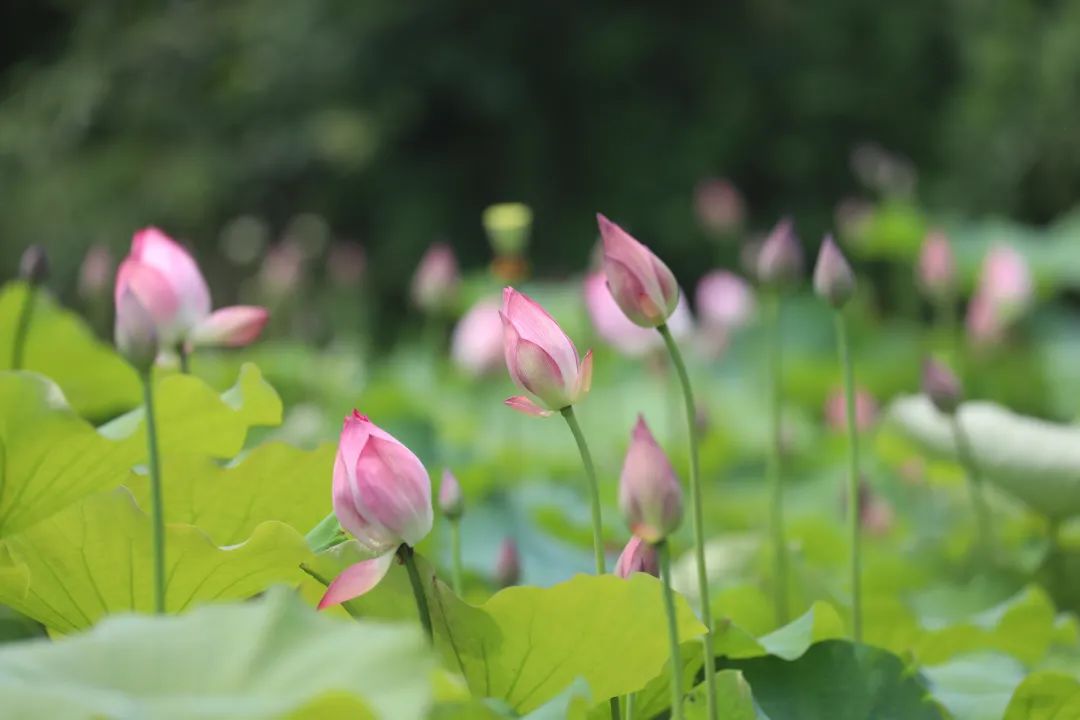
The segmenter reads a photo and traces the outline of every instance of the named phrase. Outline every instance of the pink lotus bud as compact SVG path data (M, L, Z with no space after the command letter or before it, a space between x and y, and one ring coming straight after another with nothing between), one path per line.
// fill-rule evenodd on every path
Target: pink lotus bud
M884 536L893 528L895 515L891 505L888 500L877 493L865 477L861 477L858 487L858 497L859 523L864 532L873 536ZM848 493L845 486L842 498L842 510L846 515L848 500Z
M635 535L631 537L615 564L614 573L618 577L627 578L636 572L642 572L659 578L659 565L657 552L654 546Z
M516 385L536 397L546 408L539 406L527 397L518 396L507 399L506 404L524 413L544 416L572 405L584 397L591 385L592 363L591 351L579 362L577 351L573 343L556 322L542 307L526 295L506 287L503 296L503 306L500 314L503 326L504 355L509 374Z
M473 376L480 376L496 369L503 363L503 328L498 303L492 300L480 300L459 321L454 329L451 340L451 355L457 366Z
M865 432L871 429L877 420L878 406L873 396L864 389L857 388L855 395L855 405L856 429L860 432ZM846 415L846 398L842 388L836 388L828 396L825 406L825 414L826 426L831 430L838 432L844 432L847 428Z
M835 308L842 308L854 294L856 282L853 271L837 245L831 235L826 235L823 241L815 267L813 281L815 292Z
M505 588L518 584L521 576L521 562L517 545L513 539L507 538L502 543L497 559L495 571L495 580L498 587Z
M662 337L651 329L639 326L630 321L612 297L605 275L601 271L586 276L584 283L584 297L587 311L598 337L628 356L636 357L663 346ZM693 330L693 320L684 297L681 293L679 303L667 324L676 338L688 338Z
M452 300L457 290L460 280L457 261L452 249L444 243L434 243L425 253L420 262L412 279L411 292L412 298L416 306L427 312L437 311L445 308Z
M319 604L320 609L364 594L377 585L389 570L395 550L402 544L415 545L430 532L433 522L430 479L422 463L407 447L375 425L365 416L354 410L344 423L333 473L333 508L339 522L356 540L376 557L350 566L331 583Z
M603 243L603 267L611 293L618 305L630 320L639 326L651 328L664 324L676 309L680 295L679 288L669 268L645 246L603 215L597 214L598 221Z
M925 293L938 300L950 297L955 290L956 276L956 263L954 253L948 237L939 229L927 233L920 251L917 267L917 281Z
M456 478L448 469L444 469L438 497L440 509L444 516L452 520L457 520L462 516L464 509L463 495L459 484Z
M961 383L955 374L944 364L931 358L926 358L923 363L921 384L923 393L927 396L939 411L948 414L954 413L962 401L963 393Z
M745 203L741 194L733 184L726 179L704 179L695 190L694 204L698 220L706 231L719 236L729 235L738 231L742 225L745 217Z
M188 337L190 345L194 347L214 346L219 347L240 347L248 345L255 341L261 333L269 318L269 313L265 308L256 306L231 306L215 311L201 321L193 328Z
M724 270L716 270L705 275L698 284L696 292L696 306L703 325L725 329L739 328L747 324L755 312L755 298L750 284L734 273Z
M78 287L78 294L85 299L93 299L106 294L112 278L113 268L113 260L112 255L108 247L102 244L94 244L87 251L79 270Z
M972 339L984 345L1000 341L1008 327L1019 318L1033 300L1033 283L1027 263L1017 251L1009 246L999 245L991 249L984 262L975 294L968 306L967 327Z
M762 245L757 255L757 272L759 281L766 284L786 284L796 282L803 272L803 254L795 233L792 221L788 218L783 218L773 229Z
M32 286L39 286L49 277L49 266L48 257L43 246L34 244L27 247L20 258L20 278Z
M258 283L263 294L273 299L280 299L296 292L300 286L304 271L304 252L298 244L288 240L277 244L268 251L259 269L258 276Z
M133 292L127 290L119 298L116 309L115 332L115 341L118 351L138 370L145 373L152 367L158 350L158 342L154 319Z
M679 527L682 517L682 493L678 480L667 456L654 439L643 418L639 415L625 459L620 479L619 494L620 508L632 533L649 543L655 544L663 540Z

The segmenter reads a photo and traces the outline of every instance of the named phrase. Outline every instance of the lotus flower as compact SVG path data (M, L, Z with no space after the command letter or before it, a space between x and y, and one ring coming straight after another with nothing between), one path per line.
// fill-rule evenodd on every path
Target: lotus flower
M509 587L519 583L521 575L521 561L517 545L513 539L508 538L503 541L496 561L495 576L496 584L501 588Z
M773 229L762 245L756 257L757 272L759 281L766 284L783 284L795 282L802 275L803 263L802 251L791 220L784 217Z
M412 298L416 306L427 312L434 312L444 309L452 300L460 282L460 276L456 258L450 246L444 243L435 243L428 248L421 260L412 279L411 292Z
M19 277L32 286L41 285L49 276L49 263L47 254L44 247L36 243L27 247L20 258L19 271Z
M108 287L112 279L113 267L113 260L112 255L108 247L102 244L94 244L87 251L79 270L78 285L78 294L84 299L93 299L107 296Z
M320 609L340 603L368 592L380 582L391 566L395 551L403 544L414 546L430 532L433 522L430 479L420 460L404 445L374 424L365 416L354 410L353 414L345 419L333 473L333 509L342 527L375 557L347 567L329 586L319 604Z
M134 293L128 290L119 299L117 303L114 336L117 349L134 367L144 373L151 368L158 351L158 341L154 318Z
M814 271L813 284L816 293L835 308L843 307L854 294L856 285L854 273L830 234L826 235L822 244Z
M754 314L756 304L752 288L748 282L734 273L724 270L716 270L707 274L699 281L696 292L696 309L703 325L726 330L734 329L746 325Z
M457 479L449 469L444 469L438 495L440 509L444 516L452 520L456 520L462 516L464 509L463 495Z
M1021 316L1033 300L1033 283L1030 270L1022 255L1013 248L1005 245L998 245L990 250L984 262L976 291L969 305L966 323L969 335L978 343L987 344L999 341L1007 328Z
M130 252L121 264L116 277L114 297L118 308L124 293L131 292L153 320L160 349L171 349L180 345L193 346L215 345L222 346L238 346L250 343L259 335L268 318L265 308L246 306L227 307L212 313L209 290L193 258L178 244L156 228L148 228L135 233Z
M586 276L584 283L584 298L587 311L598 336L627 356L636 357L663 346L662 336L652 330L639 326L629 320L615 301L609 289L605 275L601 271ZM678 339L687 337L693 331L693 319L684 297L680 293L680 300L668 323L673 335Z
M632 533L648 543L655 544L662 541L679 527L682 517L682 492L676 475L665 453L655 440L643 418L639 415L620 476L619 497L620 508Z
M729 180L712 178L700 182L695 191L694 204L699 223L709 232L719 236L727 235L740 230L745 216L745 203L740 192Z
M948 237L941 231L935 230L927 233L920 251L917 267L917 279L921 288L930 296L939 299L948 298L955 291L956 275L956 263L954 253Z
M948 414L954 413L959 406L963 398L963 390L959 378L944 364L931 358L925 358L922 366L921 389L939 411Z
M632 573L639 572L646 573L655 577L659 577L659 562L657 552L654 546L635 535L628 542L616 562L614 573L617 577L628 578Z
M456 365L474 377L496 370L503 361L503 327L498 303L492 300L480 300L459 321L454 329L451 340L451 356Z
M631 321L642 327L654 328L664 324L677 308L680 294L679 288L671 271L655 254L620 227L599 213L597 217L603 244L603 266L611 293L617 304Z
M588 352L580 362L576 347L554 319L538 304L526 295L508 287L504 289L501 317L503 326L504 355L509 374L516 385L534 396L542 403L542 407L523 395L506 399L506 405L527 414L545 416L570 406L582 399L590 388L592 369L592 352Z

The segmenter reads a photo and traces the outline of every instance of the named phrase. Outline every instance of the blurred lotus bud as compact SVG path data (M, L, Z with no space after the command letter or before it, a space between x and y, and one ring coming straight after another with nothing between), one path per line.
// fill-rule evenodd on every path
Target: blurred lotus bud
M655 328L665 323L675 310L679 302L680 290L670 269L644 245L601 214L596 214L603 243L604 253L603 265L609 289L617 304L631 321L642 327Z
M894 526L895 515L891 505L886 499L874 491L870 483L862 476L858 485L859 525L866 534L878 537L888 534ZM847 510L848 494L845 487L843 495L842 509L846 514Z
M492 205L485 209L482 215L482 222L490 243L496 256L505 256L516 257L522 255L529 239L533 218L532 210L526 204L512 202Z
M296 293L300 287L304 271L304 255L300 248L292 242L284 241L273 246L267 253L259 270L258 281L261 292L273 300L280 300Z
M47 255L43 246L35 244L27 247L21 256L19 270L20 278L32 286L39 286L47 280L49 273L49 264Z
M731 236L741 229L745 216L745 205L743 197L736 187L727 179L710 178L700 182L695 189L694 205L698 221L707 232L718 237Z
M677 477L665 453L655 440L643 418L639 415L625 459L620 477L619 494L619 506L632 533L649 543L654 544L661 542L677 529L682 519L682 491Z
M944 364L932 358L926 358L923 363L921 389L939 411L948 414L954 413L961 403L963 394L960 382L956 375Z
M642 572L659 578L659 564L657 552L654 546L635 535L630 539L617 560L613 573L620 578L629 578L633 573Z
M426 312L439 312L445 310L455 297L460 281L458 266L453 250L446 243L435 243L430 246L421 259L412 279L411 292L412 299L415 305Z
M457 366L474 377L493 372L501 366L504 360L503 337L503 326L497 302L490 300L481 300L474 305L458 322L453 331L451 342L451 356Z
M844 306L854 294L856 282L853 271L837 245L831 235L826 235L821 246L814 272L813 282L816 293L834 307L838 309Z
M951 243L945 233L939 230L933 230L926 235L920 251L917 266L917 282L925 294L939 301L953 296L956 284L956 262Z
M1033 283L1030 270L1023 256L1012 247L998 244L990 250L984 261L976 290L968 309L967 326L969 334L976 343L987 344L1000 341L1006 331L1029 307L1033 299Z
M191 347L242 347L251 344L258 338L269 319L269 313L265 308L257 306L231 306L215 311L196 325L188 335L188 342Z
M142 373L147 373L153 365L158 352L158 339L155 319L132 290L125 290L116 301L116 312L114 337L116 346L121 355L134 367Z
M696 305L699 316L703 325L731 329L743 327L749 322L755 311L755 296L749 283L734 273L724 270L715 270L704 276L699 282L696 292Z
M242 215L233 219L225 225L221 232L219 243L222 253L229 261L238 266L245 267L252 264L262 256L268 244L270 232L265 221L253 215Z
M444 469L440 486L438 498L440 509L443 515L454 522L462 517L464 510L464 503L461 488L456 478L449 469Z
M992 302L986 293L977 291L968 304L965 320L965 325L968 337L975 345L982 346L994 345L1000 343L1004 338L1006 327L1001 317L996 313Z
M79 296L85 300L89 300L106 296L113 278L113 259L112 254L106 245L98 243L89 247L80 266L77 289Z
M767 285L785 285L798 281L803 271L803 257L801 248L795 234L792 221L788 218L783 218L773 229L763 243L757 255L757 275L760 282Z
M843 432L847 430L846 414L846 401L844 392L842 388L834 388L827 397L825 405L825 418L828 429L837 432ZM862 388L857 388L855 395L856 430L863 433L869 431L875 424L878 414L878 406L872 395Z
M607 343L629 357L638 357L663 346L662 337L651 329L642 327L630 321L615 301L608 287L606 276L600 271L587 276L583 284L585 304L589 317L598 336ZM679 304L667 323L676 338L686 339L693 332L693 320L685 299L680 292Z
M335 286L343 288L355 288L360 282L365 274L367 259L363 246L356 242L340 241L331 245L327 258L327 275Z
M521 562L517 544L513 539L507 538L503 542L500 548L495 567L495 581L499 589L517 585L521 577Z
M554 319L537 303L527 296L511 288L504 288L502 313L504 356L509 374L516 385L531 394L541 402L541 407L525 396L510 397L505 403L509 406L524 413L544 416L572 405L584 397L590 389L592 372L592 355L591 350L579 363L576 347Z

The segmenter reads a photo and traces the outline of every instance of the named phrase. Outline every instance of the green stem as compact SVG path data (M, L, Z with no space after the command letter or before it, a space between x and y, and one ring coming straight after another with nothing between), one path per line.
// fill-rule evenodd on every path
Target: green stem
M451 554L452 580L454 592L461 598L463 590L460 532L460 519L449 519L451 538Z
M771 437L771 451L768 456L767 471L770 488L770 526L774 558L773 581L775 617L778 625L788 623L787 592L787 559L784 524L782 460L783 447L781 420L782 400L782 344L780 320L780 296L775 292L766 300L766 340L769 376Z
M850 566L852 590L853 638L855 642L861 642L862 634L861 563L860 511L859 492L860 470L859 464L858 431L855 396L854 369L849 346L845 321L841 310L836 310L835 315L836 331L839 357L843 367L846 416L849 440L849 456L850 464L847 488L848 524L850 551Z
M634 707L635 693L628 693L624 698L624 702L623 702L625 709L624 720L633 720L634 714Z
M958 458L967 475L970 495L976 520L980 556L983 561L988 561L992 558L993 544L990 513L983 492L982 478L971 447L969 439L960 422L959 409L951 414L951 420Z
M682 665L680 657L680 649L674 599L671 582L670 554L666 540L655 544L657 550L661 577L662 593L667 622L670 646L671 686L672 710L671 716L672 720L681 720L683 716ZM710 663L705 666L706 677L716 674L712 671Z
M689 446L689 484L696 567L702 619L707 631L703 636L703 647L708 716L714 720L718 717L718 708L715 678L715 656L713 648L713 623L704 545L704 527L702 495L699 465L699 457L696 408L690 381L682 355L668 327L665 323L657 328L663 338L682 386L687 424L687 435Z
M602 521L598 483L593 461L583 433L578 422L572 406L568 406L560 411L574 436L584 465L589 486L591 505L591 513L595 567L596 574L604 574L606 570L605 556L603 547L602 528Z
M26 339L28 335L32 317L37 291L35 284L28 283L18 319L12 350L11 370L20 370L23 366Z
M166 603L165 559L165 534L164 509L160 463L153 396L152 370L147 370L143 376L144 398L150 479L154 592L154 607L157 614L165 613Z
M432 622L423 584L415 563L413 548L403 543L398 549L398 555L403 561L406 567L414 596L421 625L429 642L433 642Z
M183 343L181 343L177 348L179 358L180 372L183 374L190 374L190 356Z

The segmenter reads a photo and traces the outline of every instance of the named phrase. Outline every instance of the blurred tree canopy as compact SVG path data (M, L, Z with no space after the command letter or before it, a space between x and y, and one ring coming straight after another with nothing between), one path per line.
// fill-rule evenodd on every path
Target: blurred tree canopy
M767 0L699 4L623 2L496 3L477 0L390 1L300 0L38 2L21 0L0 8L0 230L3 271L12 272L20 248L35 240L53 247L60 274L73 273L84 246L99 240L121 250L136 227L153 222L213 253L221 227L239 214L255 214L278 232L297 212L321 214L339 237L357 239L368 249L373 289L384 300L399 299L419 254L438 235L449 239L470 264L488 255L478 217L495 200L522 200L536 208L535 263L540 271L561 271L582 265L595 238L594 211L601 210L633 228L690 278L700 274L703 236L692 213L694 184L710 175L729 176L744 193L757 228L790 211L808 232L827 228L837 201L859 191L848 160L855 144L870 140L909 160L919 172L918 198L931 206L964 212L1006 212L1026 221L1045 221L1071 206L1080 189L1080 4L1069 0L871 3L860 0Z

